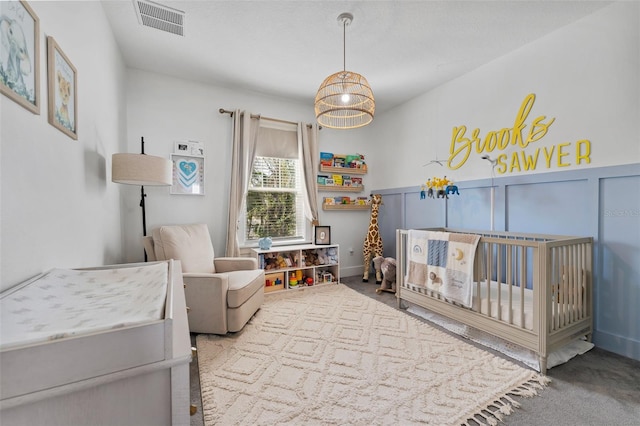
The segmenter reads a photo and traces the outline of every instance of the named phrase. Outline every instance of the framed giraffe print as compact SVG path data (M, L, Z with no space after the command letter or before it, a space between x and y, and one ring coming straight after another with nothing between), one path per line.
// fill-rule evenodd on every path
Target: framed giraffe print
M315 226L315 234L314 243L317 245L331 245L331 231L330 226Z

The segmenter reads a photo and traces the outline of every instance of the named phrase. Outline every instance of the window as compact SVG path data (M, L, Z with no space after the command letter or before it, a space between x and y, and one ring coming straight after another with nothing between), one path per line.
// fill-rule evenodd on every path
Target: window
M243 213L241 234L241 245L248 246L256 245L259 238L269 236L276 243L300 243L310 240L310 225L305 218L305 200L302 184L303 175L301 161L298 155L297 131L266 128L261 128L258 137L256 154L245 201L245 209Z

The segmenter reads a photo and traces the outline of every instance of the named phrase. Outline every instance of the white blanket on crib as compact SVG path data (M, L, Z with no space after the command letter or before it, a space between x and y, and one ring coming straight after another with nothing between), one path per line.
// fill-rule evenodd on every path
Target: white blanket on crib
M407 242L408 264L408 270L405 279L407 283L440 293L444 298L461 304L466 307L472 307L473 289L473 270L475 251L480 238L480 235L431 231L409 230Z

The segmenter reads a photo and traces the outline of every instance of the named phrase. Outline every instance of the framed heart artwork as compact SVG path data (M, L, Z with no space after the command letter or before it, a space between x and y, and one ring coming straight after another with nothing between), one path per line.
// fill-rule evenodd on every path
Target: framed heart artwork
M204 164L204 156L192 156L171 154L171 160L173 164L173 180L170 192L172 194L199 195L205 195Z

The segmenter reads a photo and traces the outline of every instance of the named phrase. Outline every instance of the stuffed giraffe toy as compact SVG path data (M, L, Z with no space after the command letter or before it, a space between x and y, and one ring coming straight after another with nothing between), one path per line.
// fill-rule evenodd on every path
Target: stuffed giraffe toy
M379 232L378 217L379 207L382 202L382 196L379 194L371 194L371 216L367 234L365 238L363 246L364 266L363 282L368 282L372 259L383 255L383 243ZM381 283L382 281L381 270L376 270L376 283Z

